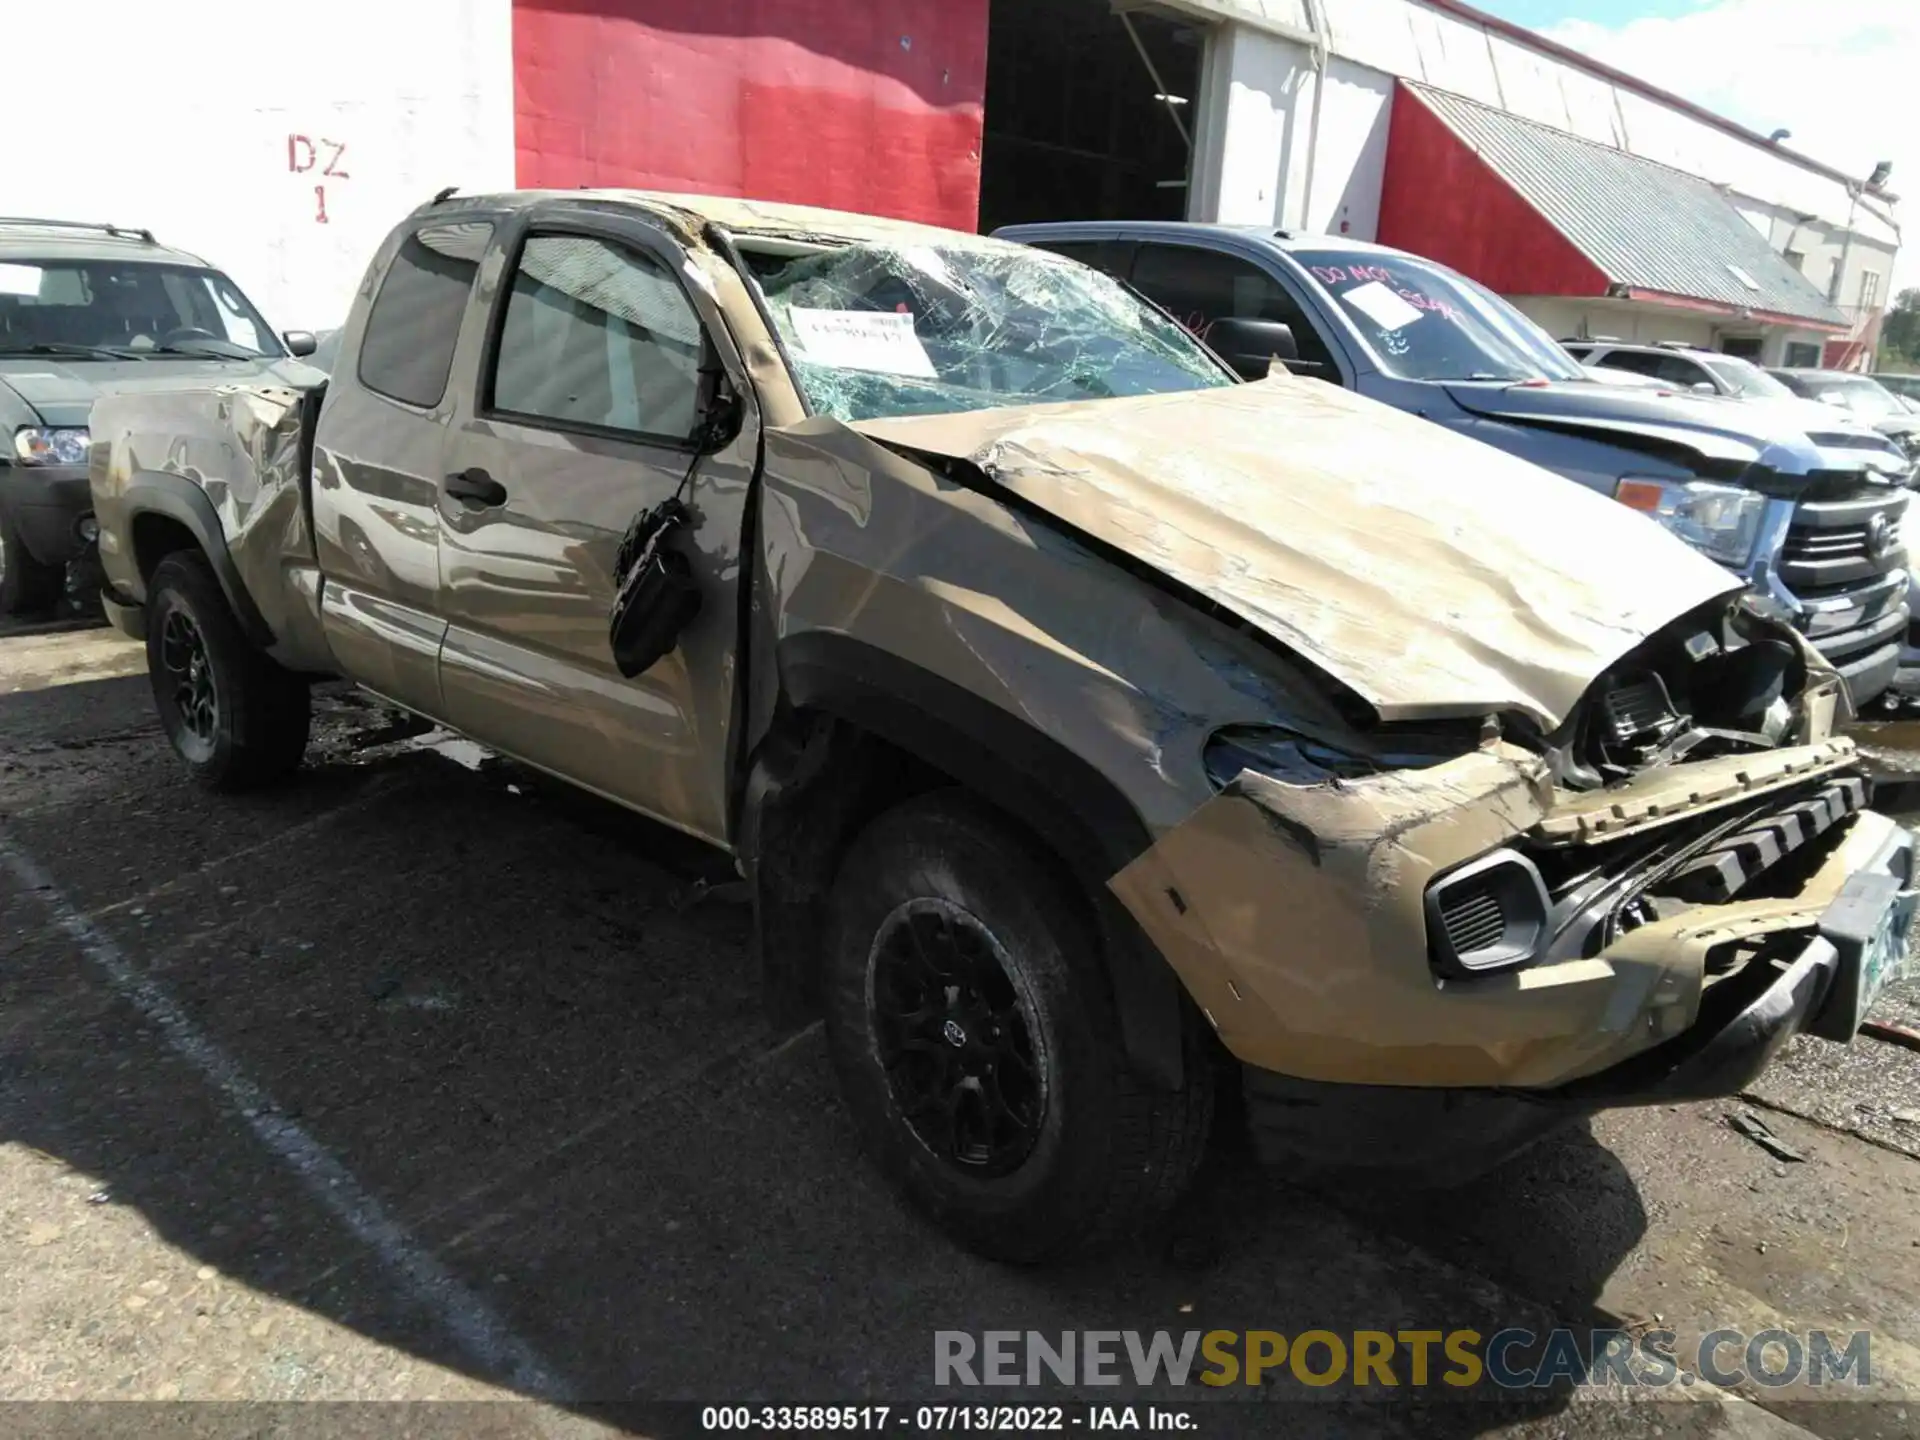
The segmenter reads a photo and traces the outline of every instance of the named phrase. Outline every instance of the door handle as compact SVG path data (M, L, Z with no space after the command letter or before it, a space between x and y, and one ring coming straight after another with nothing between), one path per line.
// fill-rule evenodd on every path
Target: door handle
M484 469L471 468L448 476L443 483L444 492L451 497L483 507L494 507L504 504L509 496L506 487L491 477Z

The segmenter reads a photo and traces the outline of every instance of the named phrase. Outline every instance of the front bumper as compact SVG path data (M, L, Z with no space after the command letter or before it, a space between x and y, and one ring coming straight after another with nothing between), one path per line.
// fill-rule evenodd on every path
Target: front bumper
M0 471L0 502L5 504L27 552L44 565L64 565L84 556L92 546L80 533L80 522L92 514L93 504L87 467L12 465Z
M1778 873L1752 898L1697 904L1629 930L1601 951L1465 979L1438 979L1430 962L1424 898L1431 879L1517 839L1574 853L1705 817L1732 819L1779 791L1782 811L1808 790L1858 768L1851 741L1829 740L1754 756L1732 756L1649 771L1620 787L1576 796L1556 792L1533 757L1501 746L1429 769L1319 786L1290 786L1247 771L1113 878L1110 887L1173 967L1232 1055L1255 1069L1336 1085L1549 1091L1587 1079L1712 1026L1738 951L1808 940L1853 875L1880 867L1891 840L1902 857L1912 852L1904 829L1868 810L1836 823L1816 865Z
M1605 1109L1720 1098L1745 1090L1794 1036L1802 1032L1845 1043L1855 1033L1874 992L1901 963L1913 917L1914 837L1882 817L1866 813L1863 830L1843 847L1848 867L1872 845L1867 863L1849 871L1836 892L1794 936L1798 954L1733 978L1706 995L1696 1022L1680 1035L1608 1068L1561 1085L1534 1090L1464 1089L1331 1085L1249 1069L1244 1073L1248 1119L1256 1144L1268 1158L1307 1175L1363 1174L1441 1187L1465 1183L1555 1130Z

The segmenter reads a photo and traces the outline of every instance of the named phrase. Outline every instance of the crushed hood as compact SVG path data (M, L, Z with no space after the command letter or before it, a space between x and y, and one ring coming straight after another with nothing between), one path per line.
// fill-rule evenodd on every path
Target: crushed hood
M1520 710L1556 727L1603 669L1663 625L1741 583L1641 515L1524 461L1324 382L1278 377L1254 384L1133 398L856 422L855 430L891 447L972 463L993 482L1094 539L1144 561L1312 661L1363 697L1386 719Z
M87 426L93 401L103 394L141 392L199 387L212 383L262 381L296 386L313 384L324 377L296 360L284 358L233 359L162 356L151 359L97 360L64 356L25 355L0 357L0 384L12 389L39 418L40 423L51 426Z

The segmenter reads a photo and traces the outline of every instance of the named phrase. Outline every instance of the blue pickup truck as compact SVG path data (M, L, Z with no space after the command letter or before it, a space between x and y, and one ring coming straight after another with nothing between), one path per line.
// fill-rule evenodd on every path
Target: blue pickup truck
M1901 534L1913 464L1898 445L1841 417L1813 432L1741 401L1596 383L1546 332L1504 299L1443 265L1396 249L1332 236L1177 222L1077 222L1011 226L995 234L1073 257L1123 279L1196 332L1243 375L1262 377L1275 357L1293 371L1347 387L1505 450L1633 506L1749 581L1761 604L1799 629L1845 678L1856 710L1887 691L1899 666L1909 621L1905 548Z

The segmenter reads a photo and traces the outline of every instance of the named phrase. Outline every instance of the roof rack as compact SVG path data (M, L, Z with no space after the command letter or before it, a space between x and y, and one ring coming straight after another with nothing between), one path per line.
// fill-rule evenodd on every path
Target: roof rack
M19 225L98 232L118 238L137 238L148 244L158 244L150 229L118 226L113 224L15 216L0 216L0 225Z

